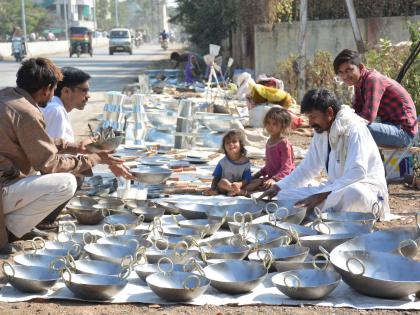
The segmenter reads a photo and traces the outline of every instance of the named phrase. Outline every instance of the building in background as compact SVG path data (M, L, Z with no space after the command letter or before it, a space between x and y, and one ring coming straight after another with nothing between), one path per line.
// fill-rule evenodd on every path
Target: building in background
M94 29L95 27L95 21L94 17L95 11L94 9L95 5L95 0L33 0L34 3L39 5L47 9L56 15L64 20L64 5L68 6L67 7L67 12L69 27L74 26L79 26L88 27Z

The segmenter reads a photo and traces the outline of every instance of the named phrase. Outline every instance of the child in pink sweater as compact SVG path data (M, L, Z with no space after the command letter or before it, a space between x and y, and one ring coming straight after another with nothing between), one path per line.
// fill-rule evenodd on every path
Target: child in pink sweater
M286 136L291 124L291 115L287 110L275 105L268 111L263 122L265 128L270 135L266 145L266 151L265 155L266 163L262 169L253 175L253 179L260 179L261 183L260 188L264 190L268 189L281 179L290 174L295 167L293 149Z

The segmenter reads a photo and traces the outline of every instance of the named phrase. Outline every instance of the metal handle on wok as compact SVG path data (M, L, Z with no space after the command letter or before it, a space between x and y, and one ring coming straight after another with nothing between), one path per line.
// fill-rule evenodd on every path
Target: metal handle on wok
M182 283L183 288L187 290L192 291L199 287L200 287L200 278L199 276L195 274L191 274L184 279ZM191 280L195 280L193 283L195 284L191 287L188 287L188 282Z
M346 260L346 266L348 270L352 275L357 276L361 276L365 273L366 269L364 264L359 258L353 257L351 257ZM352 270L351 272L350 263L352 261L356 261L361 266L362 270L360 273L354 273Z
M301 282L299 278L296 274L290 273L288 274L286 274L283 278L284 285L288 288L292 290L297 290L300 288L301 284ZM288 284L288 283L287 279L291 278L294 280L291 284ZM292 286L294 283L295 281L296 285L297 286Z
M4 261L2 264L2 269L4 274L8 277L13 278L15 275L15 271L13 267L8 261ZM12 274L11 275L7 273L6 268L7 267L9 267L12 272Z
M172 260L168 257L161 257L158 261L158 268L159 272L165 273L169 273L173 271L174 267L174 264ZM165 261L170 265L169 269L165 271L165 270L162 269L162 262Z

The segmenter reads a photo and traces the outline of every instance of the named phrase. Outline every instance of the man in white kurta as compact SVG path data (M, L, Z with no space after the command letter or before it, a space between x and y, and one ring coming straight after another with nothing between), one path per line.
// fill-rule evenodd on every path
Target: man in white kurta
M352 211L371 212L376 202L380 205L382 219L385 214L389 213L388 194L383 164L377 147L367 127L367 122L354 113L353 109L345 105L337 106L337 102L333 94L326 90L312 90L307 93L302 102L302 112L308 115L310 125L315 129L315 133L306 156L297 168L288 176L276 183L274 190L264 194L273 196L276 191L278 199L292 199L309 208L316 206L322 209L332 208L337 211ZM335 110L327 106L326 120L322 121L321 111L317 109L322 101L330 102L333 96L335 103ZM314 185L314 181L323 169L327 175L327 180ZM331 119L327 118L329 111ZM318 104L313 107L309 104ZM323 121L326 125L322 126Z

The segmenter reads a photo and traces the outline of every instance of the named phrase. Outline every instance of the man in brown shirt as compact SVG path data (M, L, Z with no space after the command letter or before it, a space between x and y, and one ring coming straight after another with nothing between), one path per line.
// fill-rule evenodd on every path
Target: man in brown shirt
M0 245L0 253L11 253L11 248L8 242L7 230L19 238L28 232L57 207L72 197L76 189L76 181L74 175L91 173L91 168L98 163L108 164L115 175L128 178L132 176L123 165L121 160L113 157L105 151L97 154L75 155L79 150L62 140L55 144L45 131L45 123L39 107L45 107L53 95L57 84L63 78L60 69L51 61L45 58L32 58L23 62L17 74L17 88L6 88L0 91Z

